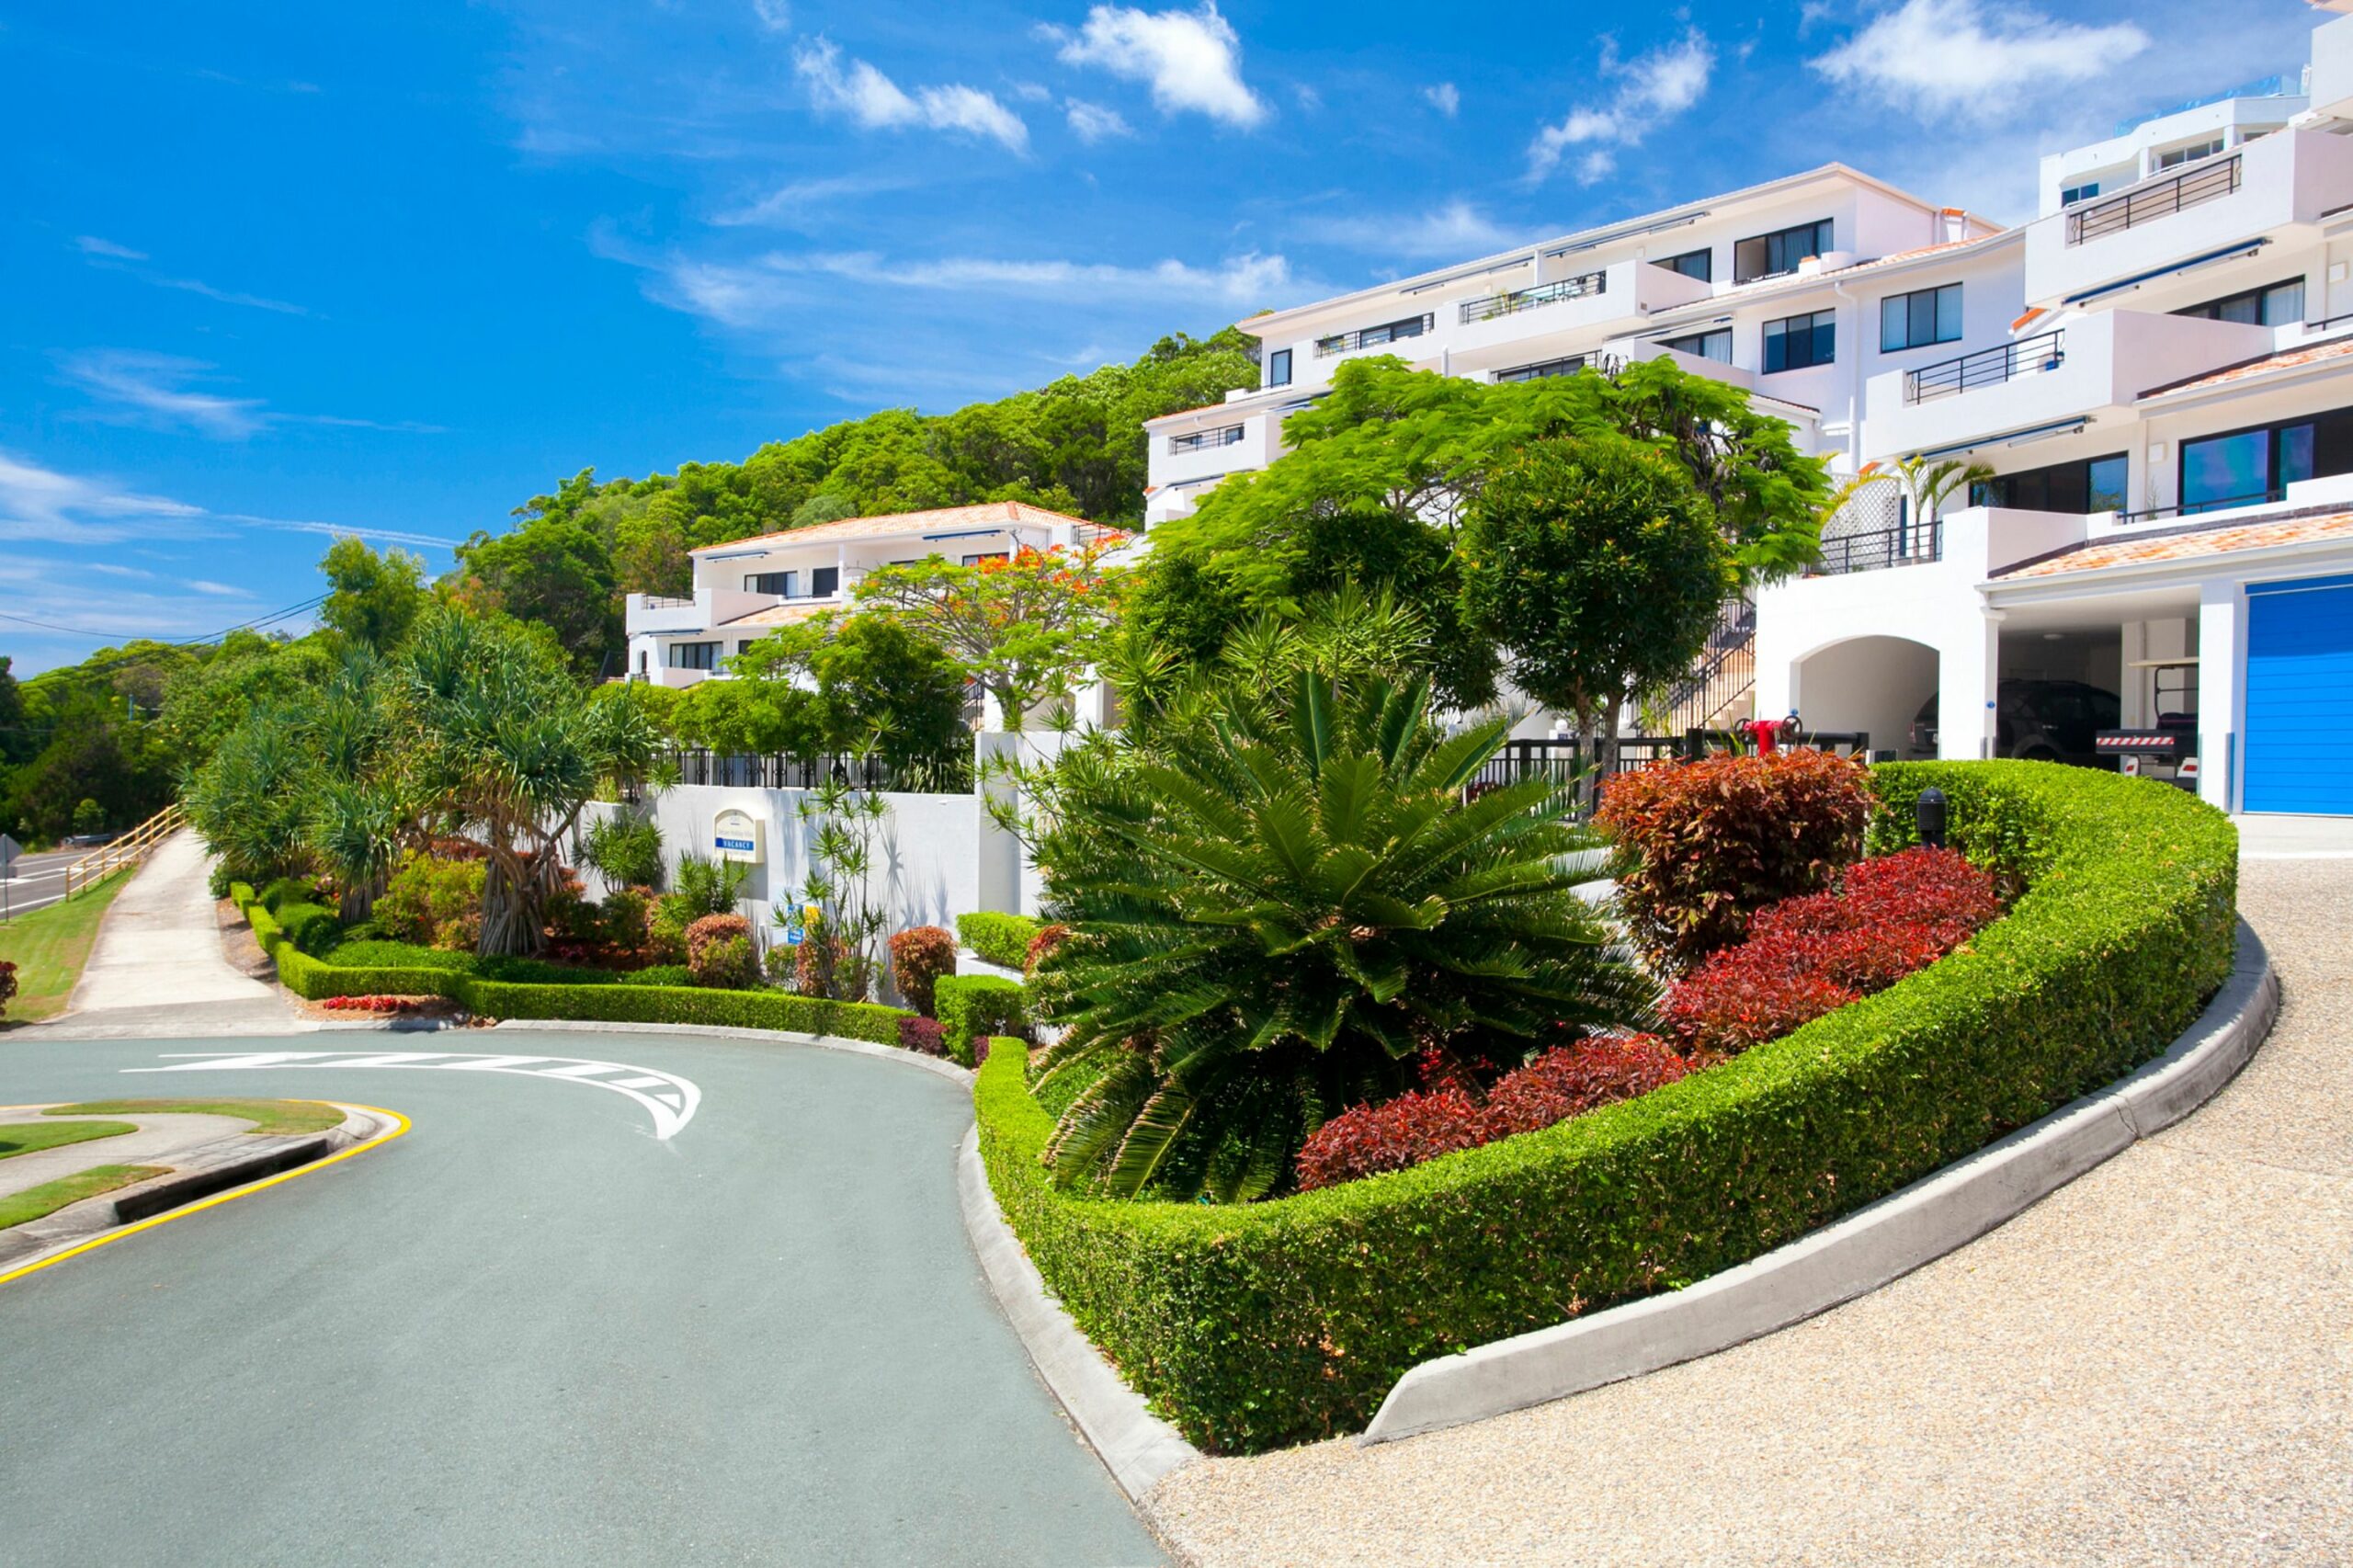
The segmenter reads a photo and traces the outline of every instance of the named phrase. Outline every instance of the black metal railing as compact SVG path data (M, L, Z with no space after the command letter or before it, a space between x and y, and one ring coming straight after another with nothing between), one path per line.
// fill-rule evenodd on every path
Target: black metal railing
M872 755L806 756L785 754L733 754L682 748L669 754L681 785L781 790L813 790L829 781L859 790L917 793L969 794L973 787L972 769L969 758L917 762L891 761Z
M1586 777L1591 763L1584 743L1574 738L1512 740L1480 769L1465 788L1472 795L1540 776L1563 786ZM1730 731L1692 728L1672 734L1620 736L1611 777L1654 764L1698 759L1713 754L1753 750L1745 739ZM1848 756L1868 755L1870 732L1805 732L1793 742L1779 742L1780 749L1816 749Z
M1694 672L1671 686L1664 697L1664 710L1671 722L1682 728L1702 723L1718 715L1754 687L1756 610L1753 602L1744 597L1728 601Z
M2026 339L1931 364L1905 373L1904 401L1907 405L1934 401L1983 387L2002 384L2023 376L2056 369L2064 361L2063 328Z
M1459 321L1465 324L1487 321L1564 301L1595 296L1606 292L1607 272L1596 271L1555 282L1485 296L1461 302Z
M1169 437L1168 450L1173 454L1221 448L1240 443L1245 437L1245 426L1238 425L1200 432Z
M2176 176L2070 210L2065 216L2065 244L2072 246L2233 194L2242 184L2241 154L2234 153L2226 157L2200 161Z
M650 609L693 608L698 601L691 596L687 597L647 595L642 598L643 608Z
M1435 327L1435 315L1427 314L1321 338L1315 342L1315 353L1319 358L1381 345L1426 334Z
M2285 488L2274 488L2185 505L2176 504L2118 514L2118 527L2167 517L2185 517L2224 509L2285 502L2287 495Z
M1813 570L1821 574L1846 574L1940 561L1941 557L1941 519L1932 519L1927 523L1906 522L1893 527L1824 540L1821 544L1822 558Z

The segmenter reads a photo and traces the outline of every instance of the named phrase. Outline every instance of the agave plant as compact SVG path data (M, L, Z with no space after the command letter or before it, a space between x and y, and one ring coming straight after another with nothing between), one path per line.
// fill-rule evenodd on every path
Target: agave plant
M1079 1084L1048 1151L1058 1181L1127 1196L1249 1199L1282 1186L1300 1143L1329 1113L1407 1088L1426 1051L1476 1076L1515 1064L1565 1027L1634 1024L1647 1016L1654 994L1572 890L1601 863L1589 835L1567 823L1570 796L1556 781L1535 778L1472 795L1467 787L1509 735L1504 717L1448 738L1430 723L1428 681L1362 677L1351 690L1310 668L1268 699L1246 676L1227 676L1198 722L1082 749L1059 781L1038 846L1053 915L1074 934L1040 969L1039 1010L1064 1032L1046 1056L1040 1093L1052 1098Z

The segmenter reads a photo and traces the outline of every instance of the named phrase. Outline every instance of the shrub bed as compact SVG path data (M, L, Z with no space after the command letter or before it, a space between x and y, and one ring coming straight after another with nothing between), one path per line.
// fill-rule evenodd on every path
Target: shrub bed
M276 962L279 979L295 994L312 1001L353 994L444 995L477 1014L502 1018L695 1024L831 1034L895 1046L903 1010L873 1004L839 1002L768 991L726 991L680 984L631 983L624 977L537 965L521 972L567 974L562 981L497 979L479 970L535 963L528 960L483 960L459 953L441 957L474 960L469 967L330 963L301 952L248 885L235 883L230 894L251 924L257 941Z
M1043 927L1041 921L1029 917L996 912L979 912L957 916L957 934L963 945L991 963L1016 970L1023 969L1029 946Z
M1260 1204L1232 1206L1109 1201L1056 1190L1040 1161L1054 1123L1028 1090L1022 1051L994 1052L975 1085L981 1144L997 1199L1048 1284L1136 1388L1194 1441L1215 1451L1254 1451L1362 1427L1396 1378L1416 1363L1702 1278L1752 1258L1947 1165L2158 1055L2227 977L2234 954L2236 833L2221 814L2165 785L2049 764L1889 764L1873 770L1878 801L1869 840L1882 854L1909 843L1916 794L1935 783L1950 801L1951 842L1977 866L2026 889L2010 912L1951 955L1880 993L1654 1093L1406 1170Z

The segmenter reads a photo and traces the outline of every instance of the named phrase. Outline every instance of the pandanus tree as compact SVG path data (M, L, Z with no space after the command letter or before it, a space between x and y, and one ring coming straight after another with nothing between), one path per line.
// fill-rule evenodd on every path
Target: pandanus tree
M1119 1195L1247 1199L1282 1187L1301 1142L1328 1114L1413 1086L1431 1052L1448 1072L1487 1079L1570 1030L1637 1022L1648 1015L1653 988L1620 954L1573 886L1597 872L1594 840L1567 820L1571 798L1556 781L1533 778L1482 791L1468 788L1509 735L1506 717L1448 737L1432 725L1427 677L1336 679L1306 667L1282 685L1228 672L1142 734L1097 738L1069 755L1052 781L1037 845L1053 916L1074 933L1040 969L1040 1012L1064 1031L1044 1059L1043 1096L1076 1089L1048 1151L1058 1181Z
M424 797L442 807L482 844L488 858L480 951L485 954L529 954L544 946L546 901L559 875L562 854L583 808L602 785L641 781L654 764L658 737L642 711L632 704L593 701L545 644L517 625L441 608L420 620L396 670L408 760Z

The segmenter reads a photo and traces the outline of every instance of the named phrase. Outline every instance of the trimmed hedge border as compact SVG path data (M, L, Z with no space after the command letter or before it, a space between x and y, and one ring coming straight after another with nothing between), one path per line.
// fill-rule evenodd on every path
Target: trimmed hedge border
M1933 783L1950 801L1950 842L1982 867L2026 885L2011 912L1959 951L1883 992L1646 1096L1409 1170L1254 1206L1115 1203L1058 1192L1038 1161L1053 1123L1029 1093L1021 1051L995 1051L975 1079L980 1144L999 1204L1041 1274L1087 1335L1188 1438L1212 1451L1253 1451L1362 1428L1393 1382L1415 1364L1683 1286L1750 1260L1983 1147L2161 1054L2232 971L2237 835L2224 816L2169 786L2050 763L1882 764L1870 842L1878 852L1908 845L1917 793Z
M1042 921L1030 917L999 912L976 912L957 916L957 934L961 942L986 961L1019 971L1025 968L1029 945L1044 925Z
M974 1036L998 1036L1028 1028L1026 990L1022 983L1001 977L986 975L949 975L940 977L935 987L935 1016L949 1055L958 1064L971 1069L974 1064Z
M232 883L231 897L251 924L257 942L277 964L278 978L293 993L312 1001L337 995L399 994L445 996L483 1016L505 1019L571 1019L627 1023L676 1023L837 1035L897 1048L897 1020L909 1015L902 1009L867 1003L847 1003L768 992L744 992L686 986L528 983L494 981L456 971L412 967L352 968L332 965L303 952L247 884Z

